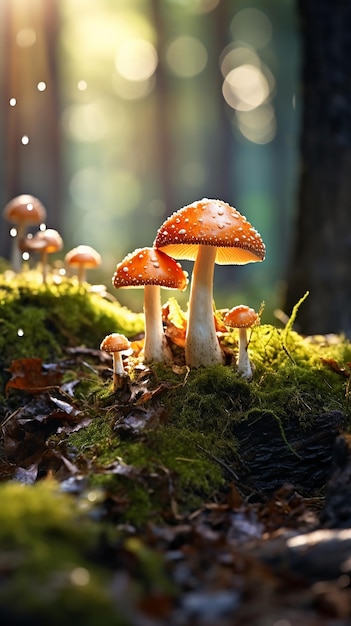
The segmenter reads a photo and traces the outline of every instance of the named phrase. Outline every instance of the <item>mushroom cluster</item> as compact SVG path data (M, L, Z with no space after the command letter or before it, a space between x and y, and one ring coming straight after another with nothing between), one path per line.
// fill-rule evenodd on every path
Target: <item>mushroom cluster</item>
M263 261L265 257L265 246L259 233L238 210L222 200L204 198L185 206L168 217L158 230L152 246L137 249L126 256L117 266L111 282L115 288L138 287L144 289L144 303L145 333L142 354L145 363L160 362L170 364L173 360L172 340L164 333L160 288L186 290L188 279L178 260L183 259L194 261L190 287L190 293L184 340L185 364L191 368L205 367L226 362L224 352L219 340L213 300L214 264L230 264L239 265ZM41 229L34 235L26 235L27 226L31 224L41 224L46 217L46 210L38 199L29 195L21 195L10 201L5 207L4 217L16 226L17 233L13 267L19 272L22 251L40 253L42 265L43 283L47 281L47 255L62 250L63 243L59 233L52 229ZM226 328L239 328L239 349L237 371L249 380L252 375L252 369L248 354L247 328L260 323L257 314L248 307L241 305L229 311L223 320ZM68 268L77 268L79 286L84 282L86 269L97 268L101 263L101 256L90 246L80 245L66 253L65 263ZM119 352L114 350L117 340L121 345L121 338L113 333L101 344L101 348L114 355L114 385L116 389L123 375L123 367Z
M172 355L163 332L159 287L185 289L187 282L179 265L173 259L186 259L195 261L192 273L185 344L185 359L187 366L195 368L224 363L224 354L217 336L213 302L213 280L215 263L240 265L263 261L265 257L265 246L259 233L239 211L222 200L204 198L178 210L165 220L157 232L152 248L137 250L129 255L118 265L112 280L114 288L144 286L145 341L144 358L145 362L159 361L170 362ZM241 365L243 357L239 357L240 370L249 379L248 370L243 369ZM177 278L172 275L175 271Z
M47 282L48 255L60 251L63 247L63 241L57 230L46 228L45 221L47 214L45 207L38 198L28 194L23 194L15 197L7 203L3 211L4 219L14 225L10 232L13 237L13 244L11 256L12 268L17 273L21 271L23 253L38 253L41 259L43 283ZM76 268L78 276L78 282L80 286L85 280L86 270L98 267L101 263L101 255L89 245L80 245L66 253L65 263L68 268ZM41 227L34 235L27 233L28 227L34 225Z

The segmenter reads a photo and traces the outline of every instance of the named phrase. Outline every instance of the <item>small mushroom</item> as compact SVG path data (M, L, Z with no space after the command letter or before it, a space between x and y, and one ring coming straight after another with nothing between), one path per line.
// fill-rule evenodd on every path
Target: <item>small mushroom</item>
M163 252L152 248L147 247L136 250L127 256L119 263L113 276L112 283L115 288L128 287L144 287L144 308L145 324L144 359L146 363L155 362L172 362L172 353L163 330L160 288L185 290L188 282L186 273L182 269L180 264Z
M230 328L235 328L239 329L239 352L237 365L237 369L243 378L250 380L252 377L252 367L248 353L248 343L247 330L260 323L260 318L253 308L251 308L246 305L239 305L234 307L226 313L223 319L223 323Z
M48 255L56 252L62 249L63 245L63 241L58 231L51 229L47 229L43 231L39 231L31 238L27 237L21 240L20 245L21 251L36 252L40 254L42 270L43 283L45 284L47 280L47 261Z
M189 313L185 348L186 362L190 367L197 367L223 363L224 357L216 333L213 306L213 285L214 263L239 265L265 260L265 247L260 235L241 213L223 201L204 198L187 206L169 216L158 231L153 245L176 259L184 259L195 260L191 283L189 306Z
M100 345L100 349L112 355L113 361L113 388L116 390L123 386L123 382L127 375L124 369L122 354L130 350L131 345L128 339L123 334L113 333L106 336Z
M28 225L38 225L44 222L46 218L46 209L36 197L27 194L23 194L15 197L6 204L3 213L5 219L16 226L16 237L14 241L11 255L12 267L18 273L21 269L21 262L20 241L26 237L26 233Z
M95 249L90 246L86 245L80 245L67 252L65 258L65 262L67 266L72 267L76 267L78 272L78 281L80 286L86 279L86 270L96 268L101 265L101 256Z

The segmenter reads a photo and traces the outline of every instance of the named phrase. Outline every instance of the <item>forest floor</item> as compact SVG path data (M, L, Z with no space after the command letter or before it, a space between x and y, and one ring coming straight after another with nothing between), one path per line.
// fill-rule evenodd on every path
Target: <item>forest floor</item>
M183 316L172 300L165 315L165 326L174 351L174 364L172 368L145 366L137 356L142 344L142 320L114 303L71 285L33 288L24 281L15 286L4 276L1 283L1 426L0 483L0 613L3 623L22 625L72 624L130 626L345 626L351 623L351 458L349 397L351 346L343 337L304 338L292 330L294 316L284 330L265 325L253 332L250 349L255 367L253 381L242 381L235 370L236 335L223 332L222 340L228 364L192 372L185 366L182 351ZM111 358L97 348L107 329L126 332L134 342L134 356L122 387L112 390Z

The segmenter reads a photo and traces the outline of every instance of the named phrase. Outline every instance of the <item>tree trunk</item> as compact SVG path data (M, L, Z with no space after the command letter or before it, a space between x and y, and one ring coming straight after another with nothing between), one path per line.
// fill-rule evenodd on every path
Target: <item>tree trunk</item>
M308 289L310 294L298 313L298 329L305 334L337 332L342 331L351 337L351 282L350 278L351 262L351 90L350 69L351 47L351 3L347 0L298 0L302 39L302 61L303 113L301 135L301 166L296 239L288 275L286 299L284 308L288 314L294 305Z

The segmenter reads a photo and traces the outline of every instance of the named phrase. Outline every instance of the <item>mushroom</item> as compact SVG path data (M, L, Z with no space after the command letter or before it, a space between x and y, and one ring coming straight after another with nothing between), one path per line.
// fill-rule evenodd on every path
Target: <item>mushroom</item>
M19 272L21 268L20 242L26 235L27 225L39 225L46 220L46 210L40 201L35 196L24 194L15 197L6 204L3 213L4 218L8 221L16 225L16 239L13 244L11 259L14 271Z
M48 255L56 252L62 249L63 243L62 239L58 231L51 229L47 229L43 231L39 231L31 238L27 237L21 240L20 245L21 251L36 252L40 254L42 269L43 282L45 285L47 278L47 259Z
M80 286L86 279L86 270L89 269L95 268L101 265L101 256L95 249L90 246L86 245L80 245L67 252L65 258L65 262L68 266L72 267L76 267L78 270L78 281Z
M112 354L113 362L113 388L116 390L123 386L123 381L126 376L123 363L122 356L123 353L130 350L131 343L123 334L113 333L106 336L100 345L100 349Z
M224 357L216 333L213 308L213 286L214 264L243 264L265 260L265 247L259 234L239 211L222 201L205 198L184 207L167 218L158 231L153 245L175 258L195 260L191 283L189 306L189 314L185 347L186 363L191 367L207 366L223 363Z
M160 288L184 290L188 284L187 275L176 261L163 252L150 247L145 247L134 251L128 255L119 263L113 276L112 283L115 288L128 287L144 287L144 308L145 324L144 357L145 362L172 362L172 353L163 330Z
M253 308L251 308L246 305L237 305L227 312L223 318L223 322L227 327L239 329L239 352L237 366L237 370L242 376L248 380L252 378L252 368L248 354L248 346L247 329L259 324L260 322L260 318Z

